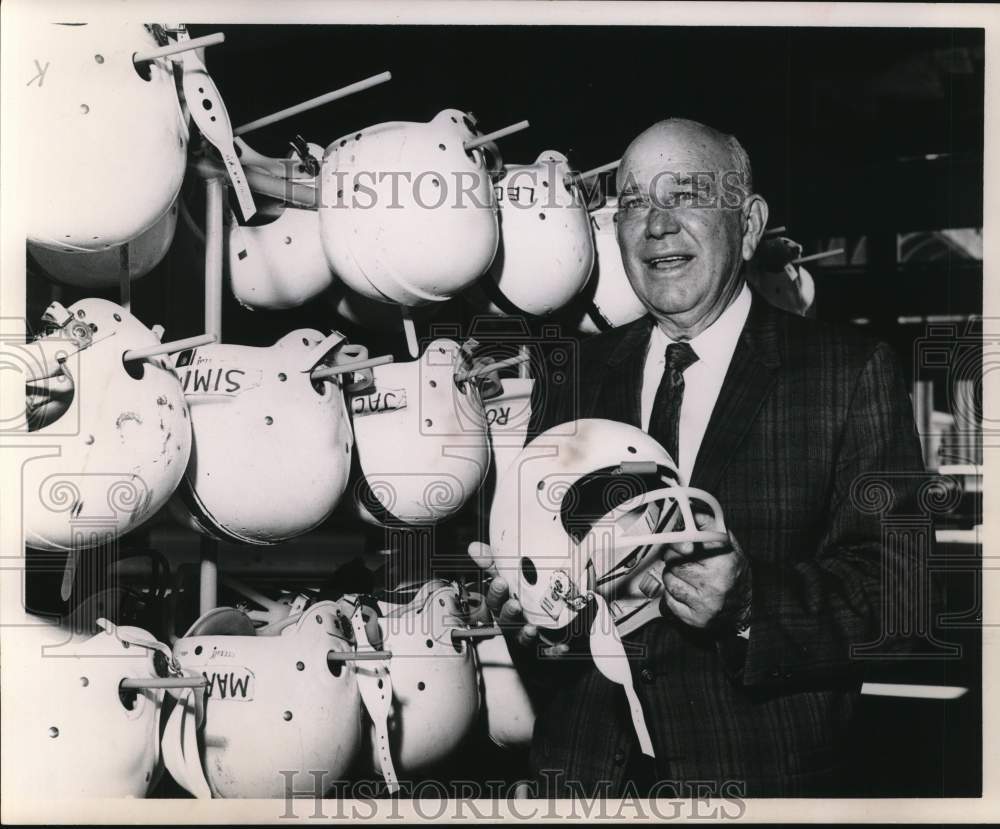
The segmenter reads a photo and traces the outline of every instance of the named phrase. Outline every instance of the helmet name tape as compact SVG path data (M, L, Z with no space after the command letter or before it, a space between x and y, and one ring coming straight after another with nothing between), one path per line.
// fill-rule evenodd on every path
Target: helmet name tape
M351 411L355 417L364 416L407 408L406 388L393 388L379 390L355 395L350 398Z
M255 675L250 669L242 666L219 666L218 670L202 671L207 680L206 695L210 699L233 701L253 701L254 695Z
M198 358L208 365L189 366L186 371L178 372L184 396L207 395L219 395L234 396L259 386L262 380L262 371L258 369L249 369L223 363L217 363L206 358Z

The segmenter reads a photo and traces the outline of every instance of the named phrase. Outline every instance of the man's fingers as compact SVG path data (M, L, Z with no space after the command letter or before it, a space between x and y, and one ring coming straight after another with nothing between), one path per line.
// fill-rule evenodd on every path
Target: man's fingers
M540 650L541 655L547 657L558 657L566 654L569 650L569 645L565 643L560 643Z
M672 573L665 572L663 582L668 599L671 598L680 603L690 607L695 597L693 587L685 581Z
M467 551L469 556L478 567L483 570L489 575L496 576L498 571L494 562L494 555L491 547L483 542L475 541L469 543Z
M676 542L667 546L664 556L664 561L669 561L673 559L682 558L691 555L694 551L694 544L691 542Z
M664 572L664 582L665 586L668 575L673 580L681 582L692 590L697 591L704 582L705 575L704 570L704 566L697 563L683 564L674 567Z
M487 594L486 603L488 608L495 618L499 618L501 614L502 609L509 598L509 590L506 581L500 577L495 577L490 584Z
M524 620L521 605L516 599L509 599L503 604L498 617L498 622L501 627L511 627L524 624Z
M714 514L705 512L695 511L694 516L697 527L701 530L712 530L717 529L717 523Z
M519 646L523 648L533 647L538 640L538 634L537 629L534 625L526 624L521 627L518 632L516 637L516 641Z
M681 621L689 625L693 624L694 618L691 609L686 605L680 602L668 593L664 595L663 601L669 611Z

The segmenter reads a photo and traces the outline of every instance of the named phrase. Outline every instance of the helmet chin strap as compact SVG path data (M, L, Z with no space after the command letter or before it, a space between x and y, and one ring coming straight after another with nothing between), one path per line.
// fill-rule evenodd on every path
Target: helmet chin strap
M627 698L635 731L643 754L650 757L655 757L651 739L640 702L634 688L630 666L614 620L604 598L594 591L589 594L596 603L597 611L590 630L590 647L594 662L599 671L609 680L623 687Z
M388 730L388 721L392 706L393 696L392 684L388 667L374 661L370 667L357 664L354 667L359 691L365 707L374 724L376 747L379 757L382 773L390 793L396 793L400 789L392 758ZM358 653L370 652L374 650L370 644L360 604L351 618Z
M165 765L171 776L186 790L199 799L212 799L212 793L206 778L202 764L198 735L199 723L203 722L204 710L203 690L194 688L186 690L175 706L168 720L162 739L162 754Z

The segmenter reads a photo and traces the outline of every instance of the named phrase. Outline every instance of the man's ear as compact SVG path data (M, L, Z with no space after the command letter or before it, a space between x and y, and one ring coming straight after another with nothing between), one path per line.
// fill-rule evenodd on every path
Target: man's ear
M747 199L743 209L742 259L749 261L754 255L767 223L769 214L769 208L763 197L757 194L751 194Z

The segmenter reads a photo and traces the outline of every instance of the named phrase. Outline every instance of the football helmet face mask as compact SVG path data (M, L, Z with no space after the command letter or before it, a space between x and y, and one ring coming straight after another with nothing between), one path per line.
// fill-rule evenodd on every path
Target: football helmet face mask
M360 475L353 487L355 509L366 522L384 526L431 525L457 512L480 487L489 467L490 449L484 409L477 382L456 382L456 377L465 365L465 354L456 342L441 338L430 343L417 361L375 366L373 387L350 398Z
M371 299L413 307L443 301L461 292L486 272L497 250L499 235L493 187L483 148L466 151L463 145L477 135L466 115L458 110L444 110L428 123L392 122L373 126L336 140L327 147L322 168L320 220L323 246L332 269L348 287Z
M500 212L501 246L486 276L476 284L473 294L480 295L478 305L493 313L521 315L546 316L565 306L585 287L594 263L594 243L586 206L575 186L566 183L570 173L567 157L550 149L541 153L532 165L507 165L504 175L495 186Z
M343 777L362 745L360 696L350 663L326 659L329 652L353 652L355 644L350 622L354 607L346 603L325 601L313 604L274 635L255 635L252 622L238 611L220 607L201 618L174 646L174 658L187 673L202 674L208 679L201 744L184 743L184 735L197 728L197 715L190 700L181 700L172 713L164 739L164 754L168 769L181 785L196 795L220 797L284 797L290 785L297 789L314 785L312 770L322 770L329 785ZM281 770L297 770L291 781Z
M712 495L683 485L679 471L667 452L650 436L636 427L609 420L583 419L552 428L527 445L500 481L491 510L490 541L498 570L520 602L527 621L543 629L564 629L584 608L591 592L605 598L620 627L638 611L657 607L662 588L656 566L661 545L680 542L715 542L727 540L721 508ZM692 501L707 509L719 530L699 530L695 522Z
M614 218L617 208L617 200L609 199L604 207L594 210L590 214L594 235L596 258L590 282L581 295L582 314L577 325L581 333L594 334L624 325L645 315L647 310L633 289L626 273L617 239Z
M168 675L165 659L157 654L170 651L145 630L98 621L99 634L75 634L67 628L26 619L26 625L8 629L4 636L4 657L12 669L4 671L5 695L4 738L11 750L4 751L2 773L5 792L22 797L36 792L48 799L145 797L159 770L159 727L164 691L156 689L125 690L120 686L124 679L146 680Z
M26 354L37 353L33 374L46 379L27 382L29 428L40 443L58 445L60 454L32 460L23 468L23 511L27 544L38 549L67 551L101 544L141 525L166 503L180 482L191 451L191 423L181 387L162 356L124 363L123 356L129 350L158 345L159 337L125 309L104 299L83 299L67 309L57 303L50 305L44 317L54 330L24 347Z
M194 440L192 459L172 508L181 521L204 533L217 538L252 544L274 544L309 531L330 515L347 486L353 438L340 383L312 381L309 373L332 352L346 345L342 334L325 335L305 328L288 333L273 346L264 348L224 344L207 345L178 355L175 366L191 411Z
M389 745L397 772L405 776L420 774L448 758L475 727L479 712L479 692L473 644L453 637L453 633L466 627L468 623L459 587L442 581L431 581L422 586L407 604L378 601L381 616L378 621L382 633L384 649L393 654L386 664L392 681L393 702L388 724ZM373 766L380 768L373 734Z
M99 251L55 250L28 242L28 250L32 257L45 274L60 282L81 287L104 288L116 287L120 281L120 274L126 261L130 280L141 278L154 269L163 259L172 244L176 228L178 206L176 201L154 225L129 242Z
M132 56L160 45L148 29L135 23L67 24L39 23L22 32L22 46L38 63L23 65L22 88L26 88L22 117L30 140L23 145L27 155L23 168L32 172L27 209L27 235L29 242L59 251L104 251L134 239L157 223L174 203L185 173L188 128L179 103L171 58L161 58L136 67ZM107 157L109 135L114 137L116 147L114 172L94 160Z

